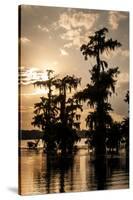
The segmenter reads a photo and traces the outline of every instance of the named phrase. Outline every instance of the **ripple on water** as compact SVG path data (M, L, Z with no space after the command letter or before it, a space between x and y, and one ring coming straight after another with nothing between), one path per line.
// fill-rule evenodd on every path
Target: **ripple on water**
M62 158L64 159L51 158L51 160L48 160L46 154L44 154L42 150L34 150L22 149L21 152L21 159L20 157L21 163L20 173L21 181L21 193L24 195L46 193L73 192L87 191L103 189L121 189L128 188L129 185L128 161L124 154L118 156L112 157L108 157L104 163L100 163L92 161L86 149L80 149L75 155Z

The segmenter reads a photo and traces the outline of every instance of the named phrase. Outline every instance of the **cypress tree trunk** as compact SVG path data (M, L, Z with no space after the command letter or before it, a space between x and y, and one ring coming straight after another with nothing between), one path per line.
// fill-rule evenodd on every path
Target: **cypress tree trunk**
M103 103L98 103L97 108L98 117L98 121L96 129L96 140L95 138L96 145L95 149L96 155L99 155L100 156L105 154L106 153L105 138L105 131L106 133L105 123L103 117Z

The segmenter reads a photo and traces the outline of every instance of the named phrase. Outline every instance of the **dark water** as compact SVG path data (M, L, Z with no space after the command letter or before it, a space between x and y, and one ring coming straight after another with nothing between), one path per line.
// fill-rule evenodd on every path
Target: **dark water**
M62 157L58 155L59 156L48 156L41 150L35 150L21 149L21 176L20 174L21 182L21 193L24 195L46 193L73 192L90 191L94 190L111 189L121 189L128 188L129 186L128 162L125 156L124 150L122 150L119 156L114 155L113 157L109 156L105 159L100 159L94 160L94 159L91 153L88 153L88 150L84 148L80 148L75 155Z

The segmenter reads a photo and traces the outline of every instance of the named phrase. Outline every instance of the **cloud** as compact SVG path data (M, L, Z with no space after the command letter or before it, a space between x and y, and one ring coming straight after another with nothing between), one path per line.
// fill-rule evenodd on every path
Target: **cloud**
M116 86L119 90L119 92L126 90L129 88L129 74L125 72L126 73L120 73L118 77L118 80Z
M68 48L72 47L73 44L70 42L71 43L66 43L64 46L64 48Z
M61 48L60 47L60 52L62 56L68 56L69 55L67 51Z
M47 75L46 71L42 70L38 70L37 68L33 67L23 67L21 68L20 66L19 79L20 84L25 85L33 84L35 82L41 80L47 80Z
M77 12L70 10L72 11L62 13L60 16L58 23L59 26L67 30L70 30L74 28L78 28L83 27L88 30L92 28L95 22L98 18L99 15L98 14L88 13L81 12L81 11L79 12L75 11Z
M46 32L49 32L49 29L45 26L43 26L39 24L38 26L37 26L39 30Z
M65 40L69 42L65 44L64 47L65 48L69 48L73 46L76 46L74 47L78 48L84 43L88 42L88 35L92 34L91 33L90 31L85 32L87 33L82 33L82 29L80 28L75 29L69 30L64 33L61 35L60 36L62 40Z
M112 30L116 30L118 28L119 24L119 23L122 19L126 19L127 17L128 16L124 14L124 13L116 11L110 11L109 14L109 24Z
M103 55L104 58L108 60L112 58L117 56L120 57L122 58L120 59L128 58L129 56L129 50L127 49L117 48L119 49L115 49L115 51L111 51L108 53L109 52L104 52Z
M71 47L70 43L71 44L79 47L81 45L81 41L82 37L80 33L81 31L81 29L77 28L79 29L73 29L75 30L71 29L73 30L69 30L61 35L61 37L60 35L61 39L69 41L72 41L67 44L66 44L65 45L64 47L66 47L66 45L67 45L67 49L69 47Z
M46 63L45 65L46 66L40 69L40 67L35 67L31 66L31 67L24 66L20 66L19 69L19 83L23 85L28 85L32 84L37 81L45 80L49 79L48 78L46 70L48 69L52 69L52 71L54 67L55 69L58 64L58 62L56 61L54 61L50 63ZM65 52L66 54L65 49L63 53Z
M81 11L78 12L74 10L70 10L67 12L65 12L61 14L58 21L55 25L56 29L58 28L59 29L60 27L63 31L63 32L60 36L62 40L65 40L69 42L64 45L64 48L69 48L72 46L78 47L79 48L83 42L88 41L88 36L91 32L90 30L92 29L95 23L98 19L99 18L99 14L93 13L85 13Z
M26 44L32 41L26 37L21 37L20 39L21 43Z

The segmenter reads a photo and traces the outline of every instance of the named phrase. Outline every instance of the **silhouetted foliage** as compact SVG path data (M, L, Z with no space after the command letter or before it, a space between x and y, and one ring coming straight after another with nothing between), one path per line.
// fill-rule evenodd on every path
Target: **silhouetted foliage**
M109 149L109 152L113 153L114 152L118 153L119 151L120 143L122 139L122 135L121 124L120 122L113 122L111 126L108 130L106 136L106 144Z
M72 151L74 143L78 141L79 139L76 132L80 127L80 114L77 113L77 109L78 110L82 111L82 107L74 97L68 98L67 95L68 90L71 94L72 89L76 89L80 83L81 79L74 76L66 76L61 79L60 79L55 76L50 77L52 76L50 75L54 72L50 70L47 70L48 76L48 80L44 81L38 81L33 84L36 86L45 87L49 90L48 91L47 97L40 97L41 101L40 102L35 104L34 107L34 115L32 125L36 126L42 129L44 132L43 140L45 141L46 145L46 150L48 151L52 151L56 152L59 148L63 153L70 151ZM53 95L53 88L54 90L55 88L58 93L57 95Z
M53 72L52 70L47 70L48 80L43 81L43 80L35 82L34 85L38 87L44 87L48 89L47 96L40 97L40 102L34 105L34 115L32 124L42 129L44 132L43 140L45 141L47 150L57 151L59 149L64 153L73 151L72 150L75 142L79 141L76 131L80 129L80 112L84 110L82 110L82 106L80 102L87 102L87 106L89 106L92 110L88 115L86 119L86 125L88 128L87 134L89 143L95 148L96 155L100 155L105 153L106 149L106 145L111 149L116 148L118 152L119 143L120 143L122 137L125 137L126 142L129 138L128 129L129 118L125 118L122 123L114 122L110 114L113 110L109 102L109 98L115 91L115 86L117 81L117 77L120 72L118 67L109 67L108 63L100 57L102 57L104 53L114 50L122 45L116 40L109 39L105 36L108 32L108 28L104 28L98 31L96 31L93 36L89 36L89 41L87 44L83 44L80 49L86 61L89 57L93 57L96 61L96 63L89 72L91 76L90 81L83 90L76 93L70 97L68 93L74 92L77 88L81 81L81 79L74 76L67 75L63 78L59 78L56 76L52 76ZM129 91L128 91L124 100L125 102L129 103ZM56 95L53 95L53 90L56 90ZM126 135L123 136L124 132Z
M57 125L57 131L59 134L60 140L58 140L59 148L60 150L61 148L63 152L70 151L72 151L72 149L75 141L76 142L80 139L77 137L76 130L80 128L80 124L79 120L80 118L80 114L77 114L77 110L81 110L82 112L82 107L74 97L69 98L67 97L67 93L69 90L70 94L73 88L75 91L80 83L81 79L74 76L69 76L67 75L61 79L57 79L55 82L55 86L59 93L55 101L57 103L59 111L59 122Z
M129 116L127 117L125 117L122 122L122 134L125 140L126 148L127 157L129 154ZM125 96L124 102L125 100L126 104L127 102L129 107L129 90L128 90Z
M116 47L120 47L121 45L117 40L107 39L106 38L106 34L108 33L108 29L107 28L103 28L98 31L96 31L94 35L90 36L89 37L89 42L87 44L83 44L80 49L86 61L87 60L89 55L89 57L93 57L97 59L97 64L100 69L100 65L103 66L107 67L109 65L104 61L100 60L99 55L104 53L105 51L108 52L110 50L115 50Z
M57 107L54 101L55 97L52 93L54 85L55 78L57 77L50 75L54 73L53 72L52 70L47 70L48 80L43 81L43 80L35 82L34 85L37 86L42 87L42 86L48 89L48 92L47 97L40 97L41 101L40 102L35 104L34 107L35 108L34 112L35 116L34 115L32 125L36 126L40 128L44 131L44 135L43 140L44 140L46 144L46 148L48 151L52 151L56 149L56 136L54 131L53 130L54 126L57 121L57 117L58 111Z
M75 76L67 76L69 75L66 76L61 79L57 79L54 84L55 84L56 89L59 91L59 95L58 95L56 100L59 105L60 103L60 118L61 122L65 125L67 124L67 120L66 105L69 103L70 99L67 103L67 91L71 92L72 89L76 90L78 86L79 85L81 80L80 78L76 78Z
M124 101L129 104L129 90L128 90L125 97Z
M91 77L91 83L87 84L86 88L76 94L75 97L79 99L79 101L83 101L88 103L86 104L91 107L94 111L89 113L87 117L86 121L89 126L90 132L91 130L94 136L95 137L93 137L96 154L105 154L105 150L106 130L108 126L111 126L112 120L111 116L110 116L108 112L112 110L111 106L108 102L108 99L115 91L116 78L119 73L118 67L110 68L109 67L107 62L103 60L102 60L100 56L104 53L109 53L109 51L114 50L118 47L122 46L121 45L117 40L107 39L106 40L106 35L108 31L107 27L102 29L98 31L96 31L94 35L90 36L89 37L89 41L87 44L83 44L80 49L86 61L88 57L92 57L96 59L96 63L92 68L90 71Z

